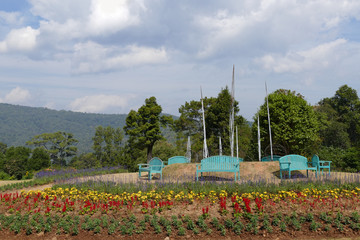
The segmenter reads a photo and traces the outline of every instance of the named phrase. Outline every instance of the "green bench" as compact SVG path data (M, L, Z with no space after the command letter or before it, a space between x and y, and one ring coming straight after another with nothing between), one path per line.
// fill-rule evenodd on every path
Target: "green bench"
M317 167L317 171L321 172L323 175L324 169L328 169L328 170L329 176L331 172L330 169L330 165L332 161L330 161L320 160L318 156L317 155L313 155L312 160L311 162L313 167Z
M188 163L190 162L189 159L183 156L176 156L169 158L167 162L167 165L169 165L177 163Z
M196 165L196 181L198 181L198 174L200 173L202 177L204 171L205 172L234 172L235 180L237 180L237 175L238 173L238 178L240 181L240 172L239 163L243 161L243 159L229 156L213 156L201 160L201 163Z
M277 155L273 155L273 160L271 160L271 156L266 156L261 158L261 162L276 161L278 161L279 160L281 156Z
M141 177L141 173L144 172L148 172L148 179L151 180L152 176L152 174L159 173L160 175L160 179L162 179L162 169L164 168L164 164L162 160L160 158L156 157L155 157L151 159L148 164L138 164L139 168L139 178Z
M312 167L309 166L310 162L308 162L307 158L299 155L287 155L285 156L284 156L279 159L280 171L280 177L282 180L282 171L288 171L289 175L289 178L291 178L291 171L302 170L306 170L307 172L307 178L308 176L308 170L314 170L315 172L316 178L317 176L317 171L318 171L317 167Z

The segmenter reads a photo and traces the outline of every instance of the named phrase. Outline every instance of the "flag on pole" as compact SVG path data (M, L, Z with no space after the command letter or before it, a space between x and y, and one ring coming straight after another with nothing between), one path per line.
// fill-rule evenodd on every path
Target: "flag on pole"
M270 145L271 155L271 161L273 161L273 156L272 141L271 127L270 116L269 109L268 96L267 85L265 80L266 95L267 107L268 118L269 130Z
M207 158L208 156L208 152L206 140L206 131L205 120L204 107L203 100L202 89L200 86L201 94L201 98L202 110L203 126L204 139L203 154L203 158Z

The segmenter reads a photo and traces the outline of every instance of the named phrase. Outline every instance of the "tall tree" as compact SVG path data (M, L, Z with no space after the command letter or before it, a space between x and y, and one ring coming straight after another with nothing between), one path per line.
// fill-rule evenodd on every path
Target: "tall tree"
M102 166L112 166L120 163L120 159L121 149L121 144L123 137L122 132L120 128L113 129L110 125L105 128L101 126L98 126L95 131L95 135L93 138L93 147L94 153L96 157L100 162Z
M219 137L222 137L223 154L230 154L229 127L229 120L231 108L231 95L227 87L221 90L217 97L204 98L204 106L206 125L206 132L209 151L211 155L219 154ZM201 153L203 137L202 136L201 109L201 102L192 100L192 101L186 103L179 108L180 117L175 122L175 128L178 133L178 137L184 141L187 141L187 136L191 136L192 147L192 151L196 160L199 160ZM238 102L234 101L235 126L239 126L239 142L243 143L240 147L241 156L243 157L249 145L251 132L250 128L245 119L241 115L237 115L239 111Z
M30 149L22 146L17 146L19 147L11 147L7 149L5 159L6 157L5 163L5 167L4 165L5 172L12 176L13 176L18 179L21 179L25 174L28 169L27 170L28 161L31 151Z
M338 89L333 97L324 99L319 102L319 111L325 113L328 120L331 123L329 127L332 125L336 126L332 128L337 128L341 135L343 140L345 138L343 131L345 127L347 133L349 137L349 141L353 146L360 145L360 101L358 96L356 90L346 85L343 85ZM330 137L335 133L329 129L331 135L326 137ZM338 127L341 125L340 129Z
M45 149L41 147L37 147L39 148L35 148L32 152L32 154L29 160L28 161L28 169L37 171L43 168L46 168L50 166L51 164L49 155Z
M314 152L319 145L320 139L318 134L319 130L319 124L318 119L313 109L301 95L289 90L280 89L268 95L269 106L269 110L271 118L271 124L273 144L282 146L289 155L291 153L296 154L309 155ZM269 142L268 113L267 114L266 100L254 118L254 120L259 116L260 117L261 145L263 153ZM254 121L253 128L253 139L257 139L257 121Z
M32 145L39 147L44 147L50 156L53 161L53 164L62 165L66 165L66 158L76 155L77 149L74 145L79 141L73 138L73 134L59 131L54 133L45 133L37 135L25 144Z
M162 109L160 105L157 104L155 97L151 97L145 100L145 104L138 109L138 111L131 110L128 115L126 119L126 124L124 127L125 132L129 137L128 144L139 149L146 149L147 153L147 161L149 162L152 157L152 153L154 145L158 140L164 139L161 133L160 127L161 125L165 126L171 122L171 118L167 116L161 116Z

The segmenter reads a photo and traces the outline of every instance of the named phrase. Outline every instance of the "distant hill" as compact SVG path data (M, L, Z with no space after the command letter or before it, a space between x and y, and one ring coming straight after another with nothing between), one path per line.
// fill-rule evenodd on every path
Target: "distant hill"
M95 133L95 128L98 126L111 126L115 128L123 128L127 114L102 114L82 113L76 112L51 110L46 108L30 107L0 103L0 142L7 144L9 146L25 146L26 141L30 140L35 136L44 133L50 133L60 131L62 131L74 134L75 139L79 140L78 147L79 152L91 152L92 138ZM169 133L164 133L165 135L169 135Z

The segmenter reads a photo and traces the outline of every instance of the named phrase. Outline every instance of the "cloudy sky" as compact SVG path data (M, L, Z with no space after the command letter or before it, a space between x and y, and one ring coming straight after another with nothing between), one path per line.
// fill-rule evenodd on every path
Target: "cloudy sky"
M146 98L155 96L165 113L179 115L178 108L186 102L200 99L200 85L205 96L214 97L226 86L231 86L232 68L235 64L235 95L240 107L240 114L250 120L264 100L266 80L269 93L279 88L290 89L301 93L312 106L323 98L332 96L341 85L346 84L360 92L360 0L222 0L73 0L0 0L0 102L29 106L97 113L126 113L141 106Z

